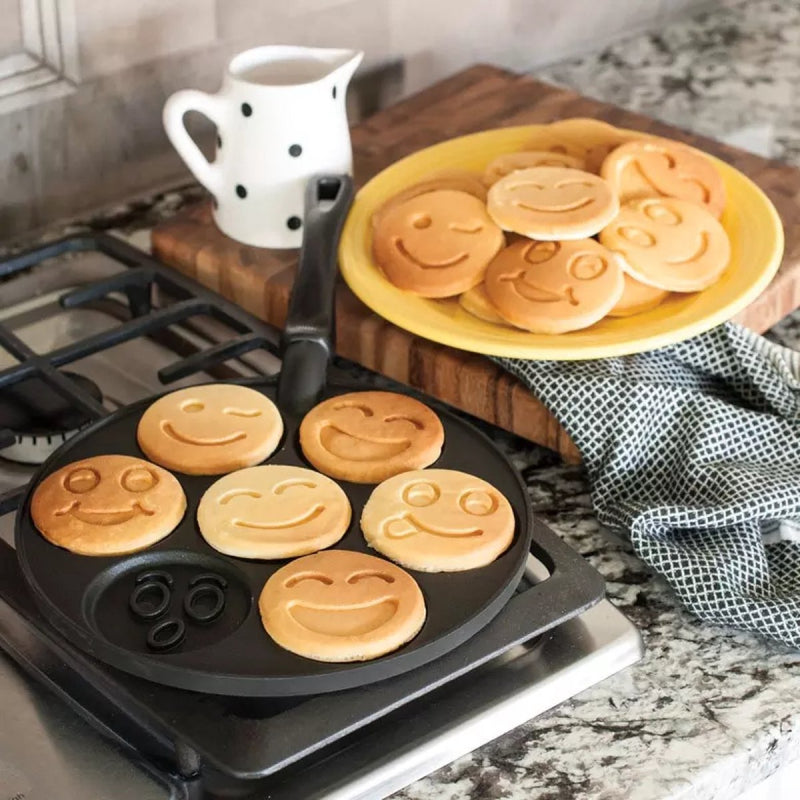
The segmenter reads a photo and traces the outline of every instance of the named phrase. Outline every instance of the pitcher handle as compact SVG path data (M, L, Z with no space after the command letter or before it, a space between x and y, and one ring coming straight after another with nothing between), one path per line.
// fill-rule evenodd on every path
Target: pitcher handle
M208 191L217 197L222 189L222 175L219 167L206 159L186 129L183 116L189 111L196 111L204 115L218 127L223 116L225 102L221 97L196 90L181 90L170 96L163 109L163 124L168 137L176 150L195 177Z

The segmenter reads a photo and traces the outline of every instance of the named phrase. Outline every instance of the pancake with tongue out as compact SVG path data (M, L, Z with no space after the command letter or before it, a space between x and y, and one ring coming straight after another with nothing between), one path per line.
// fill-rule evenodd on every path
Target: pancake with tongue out
M514 513L506 497L489 483L473 475L454 470L428 469L407 472L384 481L373 491L362 512L361 527L368 544L383 555L408 568L428 572L452 572L472 569L489 564L504 552L512 543L515 527Z

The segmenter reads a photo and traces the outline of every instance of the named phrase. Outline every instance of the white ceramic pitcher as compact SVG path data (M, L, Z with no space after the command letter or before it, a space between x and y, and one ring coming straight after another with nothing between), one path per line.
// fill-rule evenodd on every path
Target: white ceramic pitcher
M352 152L345 105L346 88L364 53L351 50L277 46L263 46L240 53L229 63L220 92L214 95L194 90L179 91L171 96L164 107L163 120L168 137L195 177L214 197L214 218L219 228L231 238L250 245L273 248L299 248L302 238L304 188L309 176L320 173L352 173ZM202 113L216 125L218 133L215 161L208 162L187 132L182 118L190 109Z

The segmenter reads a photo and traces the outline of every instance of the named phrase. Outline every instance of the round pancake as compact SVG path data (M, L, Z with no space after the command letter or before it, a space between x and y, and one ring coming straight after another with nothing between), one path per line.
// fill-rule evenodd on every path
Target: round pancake
M509 547L513 539L515 527L514 513L508 500L490 484L480 478L455 470L429 469L403 473L385 481L375 488L363 509L361 527L368 544L385 556L409 568L426 572L455 572L477 568L492 562Z
M671 293L642 283L626 273L624 277L624 287L622 295L617 303L608 313L608 317L627 317L650 310L658 306Z
M197 521L201 534L211 547L227 555L252 559L283 559L311 553L334 544L342 538L351 521L351 508L346 494L335 482L323 475L305 468L281 465L262 465L236 471L221 478L211 485L202 496L197 510Z
M670 140L653 138L629 142L614 149L603 162L601 174L617 192L621 203L644 197L669 197L692 202L703 206L719 220L725 205L725 190L722 178L709 159L697 150Z
M91 556L107 556L131 553L145 549L169 535L179 524L186 510L186 498L178 480L167 471L142 459L121 455L99 455L69 464L49 475L34 490L31 505L33 523L48 541L77 554Z
M421 402L402 394L378 391L366 391L338 395L320 403L305 416L299 428L300 445L304 455L316 469L335 478L358 483L376 483L404 471L429 466L439 457L444 441L444 429L437 415Z
M729 263L731 252L727 233L719 221L704 206L673 198L644 198L625 203L616 219L600 233L600 242L621 256L624 262L626 272L639 281L662 290L680 292L693 292L707 288L719 279Z
M459 296L459 305L468 313L487 322L498 325L509 326L509 323L499 314L491 303L486 292L484 284L480 284Z
M374 258L390 282L399 288L423 297L439 298L457 295L481 282L489 261L505 244L504 234L489 217L483 202L463 191L439 190L418 195L397 205L382 216L374 232L372 245Z
M490 187L499 180L512 172L522 169L540 166L552 166L584 169L584 161L580 158L564 153L545 151L529 150L502 154L491 161L484 170L483 181L486 186Z
M276 405L262 393L250 388L233 384L220 383L189 387L165 395L154 402L143 414L137 429L138 444L149 458L168 469L195 475L214 475L257 464L271 455L279 445L283 432L283 423Z
M420 588L410 575L392 563L367 554L341 550L329 550L294 560L274 573L265 584L259 599L259 608L264 629L278 645L303 657L325 662L349 662L370 660L394 651L412 639L421 629L426 617L425 602Z
M418 195L437 190L450 190L464 192L473 196L485 203L487 189L483 183L480 175L466 170L447 170L432 175L428 178L401 191L392 197L373 213L371 222L374 230L384 215L398 205Z
M582 239L596 234L615 217L619 207L618 201L609 184L598 176L581 170L559 167L540 166L516 171L499 180L490 188L487 198L488 215L504 230L511 231L539 240L548 241Z
M594 240L554 242L536 242L523 240L508 247L495 258L487 271L485 287L490 300L501 316L517 327L537 333L556 334L588 327L603 318L619 300L625 287L620 258Z

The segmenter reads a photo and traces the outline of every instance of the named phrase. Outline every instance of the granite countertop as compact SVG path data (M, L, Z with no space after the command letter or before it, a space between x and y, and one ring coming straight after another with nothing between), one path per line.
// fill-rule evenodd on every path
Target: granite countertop
M641 628L647 649L643 661L394 795L403 800L696 800L728 800L780 767L800 758L800 655L755 636L700 623L681 609L669 587L633 554L629 544L603 530L596 521L583 469L563 464L549 451L496 431L494 435L525 476L535 512L606 577L609 598ZM800 3L777 0L727 0L711 11L626 41L595 54L538 71L536 76L760 153L800 165L800 102L796 102L800 84ZM89 228L111 231L146 249L152 225L202 196L197 186L187 186L151 199L119 206L62 231L66 233ZM800 347L800 312L780 323L769 336L790 346Z

